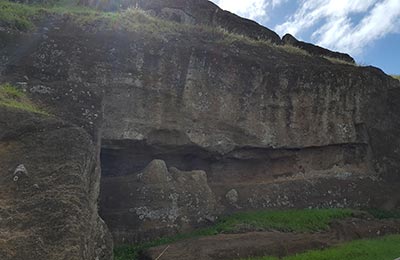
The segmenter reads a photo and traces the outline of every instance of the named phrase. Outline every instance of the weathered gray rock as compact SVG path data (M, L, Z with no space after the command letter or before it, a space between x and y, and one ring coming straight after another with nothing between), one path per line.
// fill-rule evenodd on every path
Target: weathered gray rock
M191 229L195 226L200 226L215 218L217 207L214 195L208 185L206 173L202 171L194 171L186 172L171 167L168 171L163 160L154 160L137 176L110 178L104 177L102 183L102 199L103 203L101 214L108 220L108 224L112 231L116 243L125 243L153 239L161 235L170 235L176 232L183 232Z
M66 259L71 260L93 259L106 260L112 259L112 241L107 228L98 216L96 196L98 190L99 180L96 176L100 174L96 169L96 148L90 136L83 130L77 127L47 116L41 116L25 111L0 107L0 244L0 259L5 260L45 259L54 260Z
M220 27L228 31L247 36L256 39L260 39L269 41L273 43L280 44L281 40L277 34L271 30L251 20L245 19L227 11L223 10L213 3L207 0L136 0L104 1L81 0L81 4L92 6L105 10L109 10L122 9L130 7L140 8L147 11L151 14L161 18L181 23L192 24L199 24L209 26Z
M171 177L166 165L164 161L160 160L154 160L143 170L143 174L142 172L139 177L141 181L145 182L147 184L151 184L166 183L171 180Z
M13 82L57 116L79 127L79 133L87 132L91 142L77 138L72 144L81 159L99 154L101 134L103 180L100 210L118 243L148 239L189 229L213 219L217 212L229 213L238 209L313 207L373 207L397 208L400 202L397 187L400 177L399 147L400 143L400 83L374 68L335 64L319 57L294 54L272 45L259 45L239 40L231 41L207 30L185 31L181 33L110 30L99 31L97 25L78 27L67 18L49 17L45 29L40 27L35 35L1 32L1 82ZM211 5L197 8L171 5L189 3L185 1L167 1L159 8L160 1L146 1L148 11L165 18L184 17L180 22L192 23L188 17L204 17L204 24L216 25L209 10L217 10ZM91 190L87 203L94 207L97 196L99 175L86 173L93 179L83 188L80 183L73 187L79 190ZM15 124L4 121L6 131L0 132L0 140L17 139ZM20 157L9 166L11 176L17 164L24 164L31 174L37 171ZM22 126L23 133L37 132L33 122ZM230 203L231 197L225 194L234 189L239 195L234 205ZM37 184L40 190L47 188L43 183L33 178L27 185ZM203 41L213 37L219 37L217 41ZM50 120L46 127L58 125ZM94 236L93 232L85 230L87 236ZM65 156L75 156L69 149ZM89 146L98 150L88 153ZM43 203L40 212L49 207ZM227 19L229 26L236 24Z
M234 189L231 189L231 190L227 192L225 196L228 201L231 205L235 205L238 201L239 196L238 192Z

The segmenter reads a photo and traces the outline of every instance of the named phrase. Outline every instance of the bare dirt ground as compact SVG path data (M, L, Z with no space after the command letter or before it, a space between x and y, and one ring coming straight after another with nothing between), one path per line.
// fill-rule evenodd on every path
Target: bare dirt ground
M384 220L368 219L351 218L343 220L336 221L331 224L330 230L322 232L308 233L287 233L275 231L255 232L249 232L237 234L223 234L186 240L172 244L151 248L144 252L141 259L173 260L196 260L229 259L236 259L259 256L264 256L268 255L281 257L314 249L321 249L356 239L377 237L390 234L400 233L400 220Z

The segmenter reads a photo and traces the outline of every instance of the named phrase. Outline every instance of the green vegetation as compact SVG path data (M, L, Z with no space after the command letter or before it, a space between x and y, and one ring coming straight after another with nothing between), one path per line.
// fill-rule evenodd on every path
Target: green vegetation
M52 14L64 14L77 15L79 14L83 17L92 17L97 14L102 14L90 8L79 6L73 1L49 1L45 4L31 4L33 5L22 4L6 1L8 0L0 0L0 26L5 26L9 28L25 31L31 30L35 28L34 21L42 19L45 15ZM104 13L105 17L108 13Z
M238 229L269 230L273 229L288 232L304 232L324 230L328 229L331 221L335 219L343 219L352 215L352 211L348 209L307 209L305 210L296 210L274 211L260 211L240 213L235 214L229 217L224 218L215 226L224 233L236 232Z
M0 25L25 31L26 30L33 28L33 24L31 21L37 14L36 8L26 5L17 4L2 0L0 3Z
M0 25L19 30L26 31L34 29L35 21L42 19L47 15L56 14L69 15L76 24L83 27L86 26L96 30L122 30L130 32L138 32L149 37L165 38L165 36L175 37L187 35L198 35L203 42L209 39L218 44L230 45L234 43L241 43L253 46L272 48L281 51L297 55L309 55L306 51L290 45L276 45L266 40L258 40L242 35L229 32L223 28L200 25L189 25L165 20L152 16L140 9L132 8L119 12L104 12L86 7L79 6L73 1L51 1L52 4L40 5L30 5L14 3L4 0L0 0Z
M340 64L355 66L359 66L355 63L349 62L341 59L325 56L322 57L327 60L328 60L333 63Z
M200 229L188 234L180 234L173 237L169 237L146 243L130 246L123 246L115 249L115 260L135 260L141 251L151 247L167 244L190 238L215 235L223 233L235 233L243 230L277 230L290 232L294 231L301 232L325 230L329 227L329 223L335 219L342 219L352 215L352 211L347 209L306 209L304 210L267 211L259 211L238 213L222 218L212 227Z
M392 236L388 236L380 239L360 240L351 242L335 247L324 250L315 250L300 254L283 258L280 260L393 260L398 257L400 257L400 235L394 235ZM272 257L265 257L261 258L251 258L251 260L277 260L280 258Z
M400 75L390 75L394 78L400 80Z
M378 209L367 209L366 211L370 214L375 218L380 219L400 219L400 210L395 210L389 211Z
M311 56L311 54L304 50L300 48L299 48L292 45L286 44L284 45L276 45L277 48L287 52L290 53L300 55L307 56Z
M13 86L7 83L5 84L1 84L0 87L0 106L4 106L13 108L41 114L46 115L48 115L48 113L40 109L30 101L24 93Z

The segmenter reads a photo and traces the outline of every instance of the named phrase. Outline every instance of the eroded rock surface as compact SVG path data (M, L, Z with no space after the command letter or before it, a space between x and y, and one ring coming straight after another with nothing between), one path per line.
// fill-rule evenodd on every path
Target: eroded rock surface
M101 212L118 242L141 240L192 228L212 221L215 214L225 214L240 210L306 207L384 207L388 209L399 207L398 183L400 179L400 83L375 68L332 63L320 57L297 54L271 44L255 44L251 41L229 38L210 30L201 30L202 26L216 26L226 22L231 31L241 33L251 27L248 36L255 38L266 33L266 39L276 39L266 29L222 11L208 2L199 0L197 8L186 6L187 1L142 1L139 5L155 16L197 26L198 30L160 31L124 30L117 26L109 28L94 24L77 25L70 16L47 16L35 33L23 33L6 30L0 31L1 41L0 66L1 82L9 82L23 90L38 103L49 109L51 113L77 128L77 136L71 135L70 146L61 146L61 136L39 139L21 154L29 154L30 149L46 149L63 159L55 158L50 166L56 173L70 157L76 167L64 175L84 175L72 189L80 196L89 192L90 196L70 212L82 219L82 226L89 228L99 221L93 210L98 190L100 175L84 170L96 160L79 161L97 156L102 148L102 178ZM17 165L24 164L30 176L47 167L44 160L26 161L14 156L2 174L7 189ZM85 237L101 236L102 232L92 233L79 227L73 230ZM50 190L62 198L64 185L61 181ZM82 252L91 260L93 245L85 249L74 248L72 252ZM62 220L68 222L70 215L55 207ZM10 202L15 190L6 191L11 206L18 207L18 201ZM23 133L29 133L37 123L21 127ZM26 242L10 246L11 254ZM33 189L42 188L42 183L33 183ZM76 145L79 158L71 151ZM81 214L74 214L82 207L86 207ZM31 241L29 236L21 235L26 241ZM89 215L94 221L85 223ZM28 204L25 210L35 210ZM28 140L20 145L31 145ZM56 145L63 148L54 152ZM38 212L48 209L44 205Z
M90 136L82 129L68 123L45 116L17 110L0 107L0 259L5 260L50 259L80 260L87 259L110 260L112 256L112 241L107 228L103 221L99 218L97 210L97 198L99 181L99 173L96 169L97 159L96 148Z
M120 39L114 55L119 57L118 73L109 84L105 100L105 109L103 158L104 174L110 177L105 181L111 183L113 176L129 179L138 174L154 159L163 159L167 165L184 171L201 170L206 172L209 185L224 213L240 210L253 209L307 207L363 207L384 206L390 208L399 207L399 200L395 196L393 182L399 178L399 124L398 103L400 96L399 83L375 68L336 64L315 56L304 56L287 52L272 46L252 46L237 42L230 44L204 42L194 34L189 37L148 41L144 39L131 42ZM232 197L225 195L233 189L237 191L237 202L232 203ZM122 218L130 213L122 206L120 211L114 210Z
M203 171L193 171L187 172L172 168L168 169L164 161L160 160L154 160L139 174L128 177L112 178L104 177L102 186L103 194L102 215L108 220L108 224L113 231L114 239L119 243L133 243L139 241L154 239L161 235L168 235L177 232L183 232L195 226L200 226L213 221L217 213L216 201L212 192L207 183L207 174ZM121 209L129 213L120 214Z
M110 1L100 1L82 0L81 3L85 5L93 6L105 10L122 9L131 7L143 9L152 15L168 20L181 23L190 24L197 24L207 26L220 27L228 31L244 35L256 39L260 39L272 42L273 43L280 44L281 40L278 34L267 28L251 20L245 19L227 11L223 10L210 1L204 0L132 0Z

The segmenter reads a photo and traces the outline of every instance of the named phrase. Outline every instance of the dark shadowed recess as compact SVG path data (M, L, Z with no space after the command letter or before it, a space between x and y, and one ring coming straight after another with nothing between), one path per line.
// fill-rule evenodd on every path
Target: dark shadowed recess
M168 167L175 167L183 171L204 170L207 174L210 182L225 182L228 176L230 182L236 182L256 180L272 181L279 178L284 178L311 171L325 171L332 168L352 165L356 168L365 169L365 165L368 155L368 146L364 144L344 144L319 147L313 147L302 149L278 149L243 147L232 151L224 155L209 151L201 147L193 145L171 145L149 144L145 141L119 140L103 140L101 155L102 177L123 176L140 173L152 160L157 159L165 161Z

